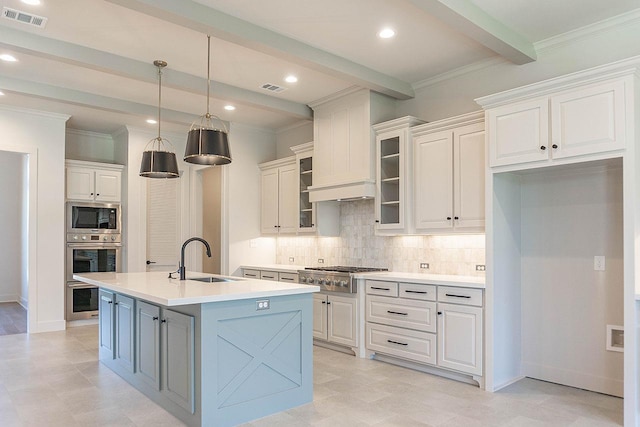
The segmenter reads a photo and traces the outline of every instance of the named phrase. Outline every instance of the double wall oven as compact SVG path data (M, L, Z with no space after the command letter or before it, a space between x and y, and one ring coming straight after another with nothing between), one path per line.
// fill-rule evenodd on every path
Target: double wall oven
M73 280L73 274L91 272L120 272L122 260L121 223L121 209L119 204L113 203L94 203L68 202L66 206L66 315L67 321L97 318L99 300L97 287Z

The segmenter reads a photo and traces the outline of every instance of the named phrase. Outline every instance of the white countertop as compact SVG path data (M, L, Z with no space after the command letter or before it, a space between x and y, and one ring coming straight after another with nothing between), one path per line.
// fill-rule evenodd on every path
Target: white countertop
M318 292L319 286L292 283L214 275L201 273L186 272L187 277L195 278L204 277L222 277L232 279L232 282L221 282L207 283L191 280L168 279L168 272L139 272L137 273L85 273L72 276L77 280L127 295L166 306L172 306L269 297Z
M396 272L373 272L371 273L359 273L354 276L359 279L368 279L390 281L407 282L425 284L454 286L461 287L478 288L485 289L485 277L466 276L446 275Z
M266 264L262 265L243 265L239 268L246 269L264 270L290 273L296 273L300 270L304 270L306 266L299 265L277 264Z

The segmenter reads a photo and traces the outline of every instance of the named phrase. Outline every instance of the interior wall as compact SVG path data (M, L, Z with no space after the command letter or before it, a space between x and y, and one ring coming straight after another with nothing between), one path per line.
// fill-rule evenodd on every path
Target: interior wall
M65 329L64 310L64 261L64 252L65 148L65 126L69 116L11 107L0 106L0 127L1 131L0 150L27 153L29 157L29 219L29 311L28 322L29 332L42 332Z
M29 246L28 242L29 236L29 199L34 197L29 195L29 162L28 155L21 155L21 169L20 184L22 197L21 200L20 212L21 218L20 223L21 243L20 247L21 251L21 262L20 266L21 274L21 279L19 297L18 301L23 307L28 309L29 305L28 285L29 277Z
M67 129L66 132L65 158L68 159L109 163L117 163L115 156L115 143L112 135L73 129Z
M21 267L23 263L23 240L26 236L23 232L22 222L23 214L24 188L23 184L24 166L23 154L4 151L0 151L0 182L11 184L0 186L0 219L0 235L2 235L3 254L0 258L0 269L3 273L0 283L0 302L9 302L20 301L24 271Z
M622 168L612 169L592 169L548 172L524 176L522 182L522 337L523 369L526 376L619 396L623 394L623 352L606 351L606 325L623 325L623 225ZM606 256L605 271L594 271L594 258L596 256Z
M207 273L216 274L221 274L221 213L222 205L221 201L222 193L222 169L219 167L212 167L202 170L202 210L203 214L202 227L202 237L211 245L212 257L207 257L205 252L202 257L202 271Z
M290 149L290 147L312 141L314 140L313 131L313 121L303 121L293 126L290 126L281 130L276 133L276 159L285 158L295 154Z

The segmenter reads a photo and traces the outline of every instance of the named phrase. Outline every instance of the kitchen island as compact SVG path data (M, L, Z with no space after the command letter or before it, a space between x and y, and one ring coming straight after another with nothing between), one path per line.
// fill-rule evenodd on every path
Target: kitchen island
M161 406L190 426L231 426L307 403L313 400L312 367L312 293L320 290L317 286L191 273L186 280L170 279L167 272L145 273L89 273L74 275L74 279L99 287L99 343L100 361Z

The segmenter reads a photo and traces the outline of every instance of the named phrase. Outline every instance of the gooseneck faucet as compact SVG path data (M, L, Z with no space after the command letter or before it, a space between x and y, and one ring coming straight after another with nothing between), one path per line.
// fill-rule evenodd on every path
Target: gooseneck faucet
M206 253L208 257L211 257L211 251L210 246L207 241L201 238L197 237L193 237L188 239L184 242L182 246L181 253L180 263L178 271L179 271L180 280L186 280L185 255L185 251L186 247L190 242L195 241L200 241L205 245L206 249Z

